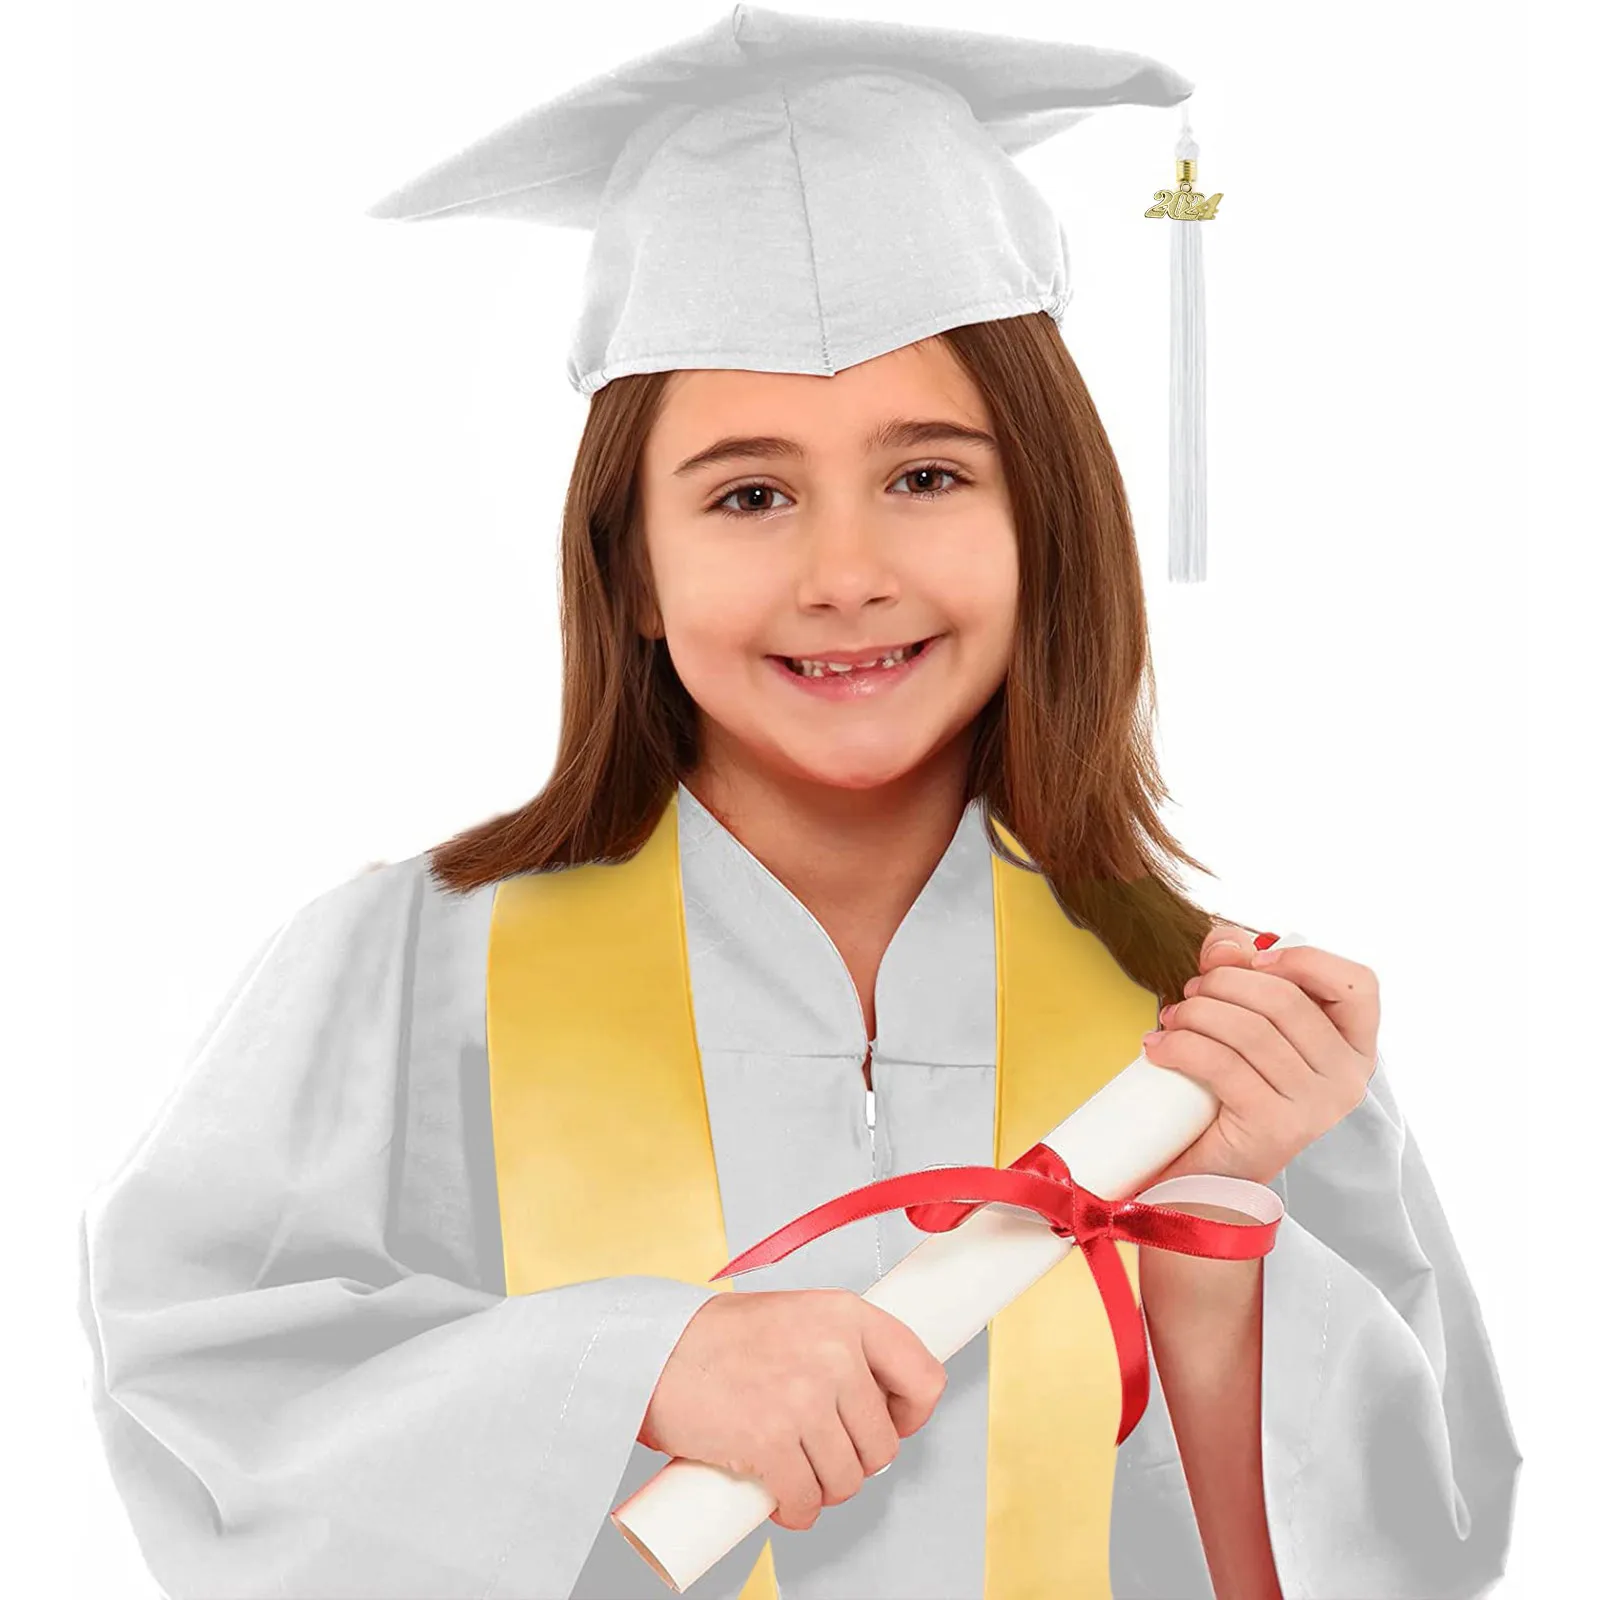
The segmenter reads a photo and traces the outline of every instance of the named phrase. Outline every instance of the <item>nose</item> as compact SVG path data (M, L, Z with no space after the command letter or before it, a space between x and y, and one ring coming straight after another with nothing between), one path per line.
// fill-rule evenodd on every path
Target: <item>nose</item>
M892 602L901 593L890 532L876 525L871 515L861 509L836 506L815 514L803 532L797 599L803 608L824 607L850 612L876 602Z

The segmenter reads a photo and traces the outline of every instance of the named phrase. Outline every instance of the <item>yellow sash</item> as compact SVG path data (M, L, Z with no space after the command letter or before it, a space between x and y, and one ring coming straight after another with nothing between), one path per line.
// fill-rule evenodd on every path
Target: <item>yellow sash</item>
M516 1296L609 1275L648 1274L705 1285L732 1256L726 1237L693 1017L679 868L677 791L647 843L631 861L519 874L495 889L487 967L487 1029L492 1115L507 1291ZM1074 1251L989 1323L985 1600L1110 1600L1109 1529L1122 1383L1110 1324L1081 1251ZM1007 1166L1139 1054L1156 997L1123 973L1097 938L1068 921L1043 878L991 854L996 945L997 1101L994 1165ZM778 1600L769 1539L741 1592L741 1600ZM1138 1296L1138 1246L1115 1242ZM736 1279L712 1287L734 1293Z

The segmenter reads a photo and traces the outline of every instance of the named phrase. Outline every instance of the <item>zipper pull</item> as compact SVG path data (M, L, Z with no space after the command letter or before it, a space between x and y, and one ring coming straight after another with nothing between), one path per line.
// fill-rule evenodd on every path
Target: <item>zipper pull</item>
M875 1129L875 1091L869 1087L866 1091L866 1125L869 1130Z

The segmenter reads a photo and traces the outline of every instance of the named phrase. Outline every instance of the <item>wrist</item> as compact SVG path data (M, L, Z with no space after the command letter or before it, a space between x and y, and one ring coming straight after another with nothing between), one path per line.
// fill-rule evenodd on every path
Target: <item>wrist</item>
M1198 1157L1191 1150L1186 1150L1160 1171L1139 1186L1139 1194L1169 1179L1190 1176L1215 1176L1235 1178L1269 1187L1280 1176L1282 1170L1268 1174L1216 1156ZM1187 1203L1181 1203L1172 1209L1187 1209ZM1157 1200L1154 1204L1166 1204Z
M1140 1244L1138 1258L1142 1298L1158 1317L1166 1311L1187 1322L1198 1316L1229 1318L1242 1315L1251 1307L1261 1286L1261 1257L1234 1259L1191 1255L1181 1251ZM1164 1208L1206 1220L1253 1225L1260 1220L1253 1215L1221 1205L1191 1201L1155 1202ZM1163 1173L1163 1178L1192 1175L1200 1169L1191 1166L1188 1171Z

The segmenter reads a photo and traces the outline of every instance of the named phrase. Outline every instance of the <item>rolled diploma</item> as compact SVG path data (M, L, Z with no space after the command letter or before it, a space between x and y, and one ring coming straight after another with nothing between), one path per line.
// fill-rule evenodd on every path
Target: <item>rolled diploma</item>
M1187 1202L1232 1207L1263 1221L1277 1220L1283 1208L1265 1210L1258 1185L1217 1175L1193 1175L1166 1180L1139 1195L1139 1185L1166 1167L1209 1127L1219 1108L1216 1098L1196 1081L1139 1056L1043 1139L1067 1164L1074 1181L1113 1203L1132 1195L1151 1204ZM1003 1202L984 1203L951 1231L931 1234L861 1296L906 1323L938 1360L945 1362L1003 1309L1067 1255L1076 1241L1056 1234L1038 1214ZM776 1501L760 1479L685 1458L675 1458L610 1515L621 1533L675 1594L683 1591L775 1511ZM1278 945L1305 942L1286 934Z

